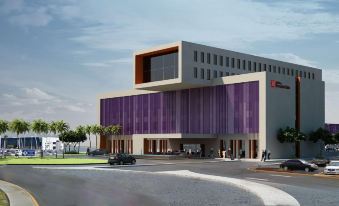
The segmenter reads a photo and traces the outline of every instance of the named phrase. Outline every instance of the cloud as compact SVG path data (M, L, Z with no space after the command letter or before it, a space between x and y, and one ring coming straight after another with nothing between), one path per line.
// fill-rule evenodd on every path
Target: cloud
M21 14L11 16L9 19L9 22L22 26L37 26L35 27L46 26L53 18L53 17L47 13L47 9L43 7L41 7L37 9L27 9L30 10L26 12Z
M3 0L2 4L0 4L0 12L3 13L7 14L12 12L21 11L23 8L24 3L23 0Z
M108 60L101 62L86 62L81 64L84 66L90 67L105 68L111 68L116 67L116 64L130 64L132 63L132 59L130 58L120 58L118 59Z
M54 99L56 98L49 94L48 94L45 92L37 88L23 88L23 89L28 97L42 100L49 100Z
M265 57L288 62L301 65L312 67L316 67L316 62L309 60L303 58L292 53L272 53L270 54L260 54L260 56L264 56Z
M48 121L62 119L71 123L72 126L85 123L94 123L93 120L95 116L95 106L91 104L84 102L77 101L71 98L69 98L59 95L52 94L46 91L42 90L38 88L22 88L18 89L12 88L11 87L12 93L3 93L0 97L0 110L1 118L4 119L11 120L15 118L22 118L30 121L34 119L42 118Z
M147 8L139 2L132 6L127 3L114 7L110 1L103 1L98 10L95 5L86 1L81 0L82 4L74 3L73 7L78 7L77 18L89 24L81 29L80 34L69 39L91 48L109 50L132 50L149 47L149 45L180 40L185 40L203 43L207 41L214 46L232 48L253 42L291 40L306 38L313 34L334 33L339 33L339 15L328 12L324 9L324 5L317 1L304 2L272 3L242 0L232 0L227 2L219 1L213 1L207 5L204 1L174 1L168 2L150 1ZM90 13L88 7L93 8ZM203 7L205 12L200 12Z

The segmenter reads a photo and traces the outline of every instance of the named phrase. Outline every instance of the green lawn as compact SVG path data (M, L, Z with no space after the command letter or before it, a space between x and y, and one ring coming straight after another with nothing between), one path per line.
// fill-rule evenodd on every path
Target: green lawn
M8 157L5 159L0 159L0 165L7 164L11 165L20 164L34 165L37 164L90 164L107 163L107 160L98 159L78 158L64 158L66 159L58 158L58 159L47 157L42 159L38 158L18 158Z
M5 193L1 190L0 191L0 206L9 206L9 203Z

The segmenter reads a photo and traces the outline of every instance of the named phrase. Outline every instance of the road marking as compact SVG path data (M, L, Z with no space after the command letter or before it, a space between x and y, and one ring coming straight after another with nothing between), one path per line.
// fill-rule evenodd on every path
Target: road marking
M192 172L188 170L166 171L153 172L147 171L128 170L115 168L93 167L88 166L86 167L33 167L40 169L48 169L55 170L53 169L68 170L95 170L117 172L127 172L147 174L168 175L173 175L188 178L197 178L202 180L211 181L223 184L232 185L250 192L254 194L258 197L263 201L264 205L275 206L281 205L288 206L300 206L299 202L293 197L287 193L281 190L268 185L246 180L219 176L209 175ZM267 179L253 178L247 177L250 179L265 181L269 181Z
M225 177L196 173L186 170L179 171L173 171L157 172L157 173L177 175L177 176L195 178L227 184L231 184L242 189L249 191L257 196L263 201L264 205L276 206L280 205L289 206L300 206L299 202L293 197L287 193L281 190L268 185L258 183L241 179Z
M256 178L249 177L244 178L246 179L253 180L266 181L266 182L270 180L266 179Z
M270 174L270 176L284 177L289 178L292 176L280 175Z

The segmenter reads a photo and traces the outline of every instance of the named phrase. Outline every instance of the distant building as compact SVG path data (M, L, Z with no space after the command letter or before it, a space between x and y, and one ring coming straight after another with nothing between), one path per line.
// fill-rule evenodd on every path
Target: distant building
M270 59L203 45L182 41L160 46L136 52L134 56L134 90L103 94L98 98L100 124L106 126L117 124L122 126L121 135L112 137L102 136L98 139L100 143L100 148L104 148L113 153L122 152L137 154L164 154L169 151L179 151L184 149L186 145L197 144L203 157L213 151L216 155L230 148L237 158L240 152L247 158L259 158L261 151L265 149L271 150L271 158L284 158L291 157L296 153L303 157L311 157L319 152L319 144L308 141L301 142L300 146L295 147L290 144L281 144L277 139L278 130L287 126L297 128L302 132L308 133L320 127L324 127L325 116L324 95L325 86L320 69Z
M6 144L3 135L1 138L1 148L5 147L4 146L5 144L6 148L11 148L30 149L35 149L50 150L55 150L56 148L57 141L59 141L59 137L18 137L20 138L14 137L7 137L6 140ZM60 144L60 149L63 149L63 144Z

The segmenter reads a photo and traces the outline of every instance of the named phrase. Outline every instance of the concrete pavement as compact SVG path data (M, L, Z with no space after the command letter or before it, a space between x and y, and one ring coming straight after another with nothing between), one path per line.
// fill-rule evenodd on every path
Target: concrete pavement
M4 191L6 194L9 200L10 206L37 206L39 205L33 196L27 191L21 187L12 183L0 180L0 189Z

